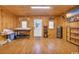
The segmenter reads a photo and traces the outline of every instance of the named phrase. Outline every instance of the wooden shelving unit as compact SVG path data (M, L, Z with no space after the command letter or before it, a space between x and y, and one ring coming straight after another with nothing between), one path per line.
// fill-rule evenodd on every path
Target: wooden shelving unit
M71 17L73 18L73 20L71 19L69 20L68 18L69 22L68 20L69 24L68 22L67 33L66 31L67 35L66 34L67 38L67 41L79 46L79 14L78 16L77 15L75 16ZM77 16L77 19L76 17L76 16ZM72 20L72 21L71 22L71 20Z
M72 43L78 45L79 45L79 29L78 31L79 28L75 28L69 27L69 29L67 33L67 40Z

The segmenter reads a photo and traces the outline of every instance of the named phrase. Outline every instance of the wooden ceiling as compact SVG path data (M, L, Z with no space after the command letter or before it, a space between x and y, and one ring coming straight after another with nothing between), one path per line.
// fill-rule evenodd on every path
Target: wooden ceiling
M46 9L31 9L31 5L4 5L3 7L5 8L12 13L19 16L23 16L27 15L25 16L34 15L53 15L53 16L62 14L66 12L67 12L73 8L77 7L73 5L55 5L49 6L52 8L48 9L44 10Z

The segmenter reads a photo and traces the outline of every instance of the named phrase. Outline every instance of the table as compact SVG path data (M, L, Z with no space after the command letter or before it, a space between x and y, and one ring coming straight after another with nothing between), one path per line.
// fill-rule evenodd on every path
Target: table
M15 34L16 32L16 37L23 38L21 37L25 38L24 37L30 38L30 33L31 29L29 28L17 28L15 29L14 30Z

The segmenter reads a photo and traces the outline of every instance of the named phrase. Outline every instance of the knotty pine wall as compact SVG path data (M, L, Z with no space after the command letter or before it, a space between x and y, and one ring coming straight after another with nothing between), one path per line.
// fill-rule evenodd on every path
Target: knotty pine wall
M11 13L11 12L6 9L2 7L0 7L0 33L3 29L8 28L13 29L17 27L18 23L18 17L15 15Z
M26 17L28 16L24 17L19 17L11 13L11 12L4 8L0 7L0 33L3 29L8 28L13 29L19 27L20 27L20 22L23 21L19 18L23 18L27 20L28 22L28 27L32 28L31 29L31 37L35 36L34 35L33 31L34 32L33 20L36 18L41 17L41 18L43 22L43 27L45 23L48 27L48 23L51 16L32 16ZM48 34L50 39L55 38L56 38L56 30L57 24L59 19L58 19L56 16L54 21L55 23L55 28L53 29L48 29ZM28 21L27 19L28 17Z
M61 16L56 16L54 19L54 29L48 29L48 34L50 39L56 39L57 26L60 25L63 27L63 38L61 38L66 40L66 31L67 23L66 19L59 17ZM34 35L34 29L33 22L35 18L39 18L40 17L42 19L43 25L43 26L46 25L48 26L49 20L51 16L30 16L29 17L25 16L23 17L19 17L19 25L17 26L21 27L20 26L21 21L25 19L28 23L28 27L32 28L31 29L31 37L35 36Z
M68 23L65 15L64 18L62 16L64 15L60 15L59 17L58 15L58 25L61 25L63 29L62 33L63 31L62 35L62 39L66 40L66 29L68 25Z
M48 27L48 23L51 16L31 16L27 17L27 16L24 17L19 17L11 13L9 12L11 11L9 11L4 8L1 8L0 6L0 31L1 31L5 28L9 28L13 29L17 27L20 27L20 23L22 20L22 18L27 20L25 21L28 21L28 27L32 28L31 29L31 37L35 36L34 35L33 31L34 33L34 29L33 22L36 17L37 18L41 17L41 18L43 22L43 27L45 23ZM54 29L48 29L48 34L50 39L54 38L55 39L56 38L56 34L57 26L60 25L63 27L63 38L61 39L66 39L66 28L68 23L66 23L68 22L64 20L66 19L60 18L60 16L56 16L54 20L55 24L55 25Z
M39 18L40 17L42 20L43 25L41 26L47 25L48 27L49 20L51 16L28 16L29 17L26 16L22 17L24 16L20 17L19 18L19 28L20 26L21 21L25 19L28 23L28 27L32 28L31 29L31 37L35 36L34 35L34 27L33 22L35 18ZM50 39L54 38L55 40L56 36L56 31L58 20L59 20L58 17L55 17L54 21L55 23L54 29L48 29L48 34ZM43 29L42 28L42 30L43 30ZM42 33L42 35L43 35L43 34Z

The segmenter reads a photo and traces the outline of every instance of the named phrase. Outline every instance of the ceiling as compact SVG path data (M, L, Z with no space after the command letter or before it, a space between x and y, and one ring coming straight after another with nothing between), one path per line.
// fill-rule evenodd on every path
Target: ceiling
M62 14L72 9L73 8L77 7L73 5L53 5L49 6L52 8L48 9L31 9L31 5L4 5L3 7L5 8L12 13L19 16L22 16L29 15L27 16L32 15L53 15L53 16Z

